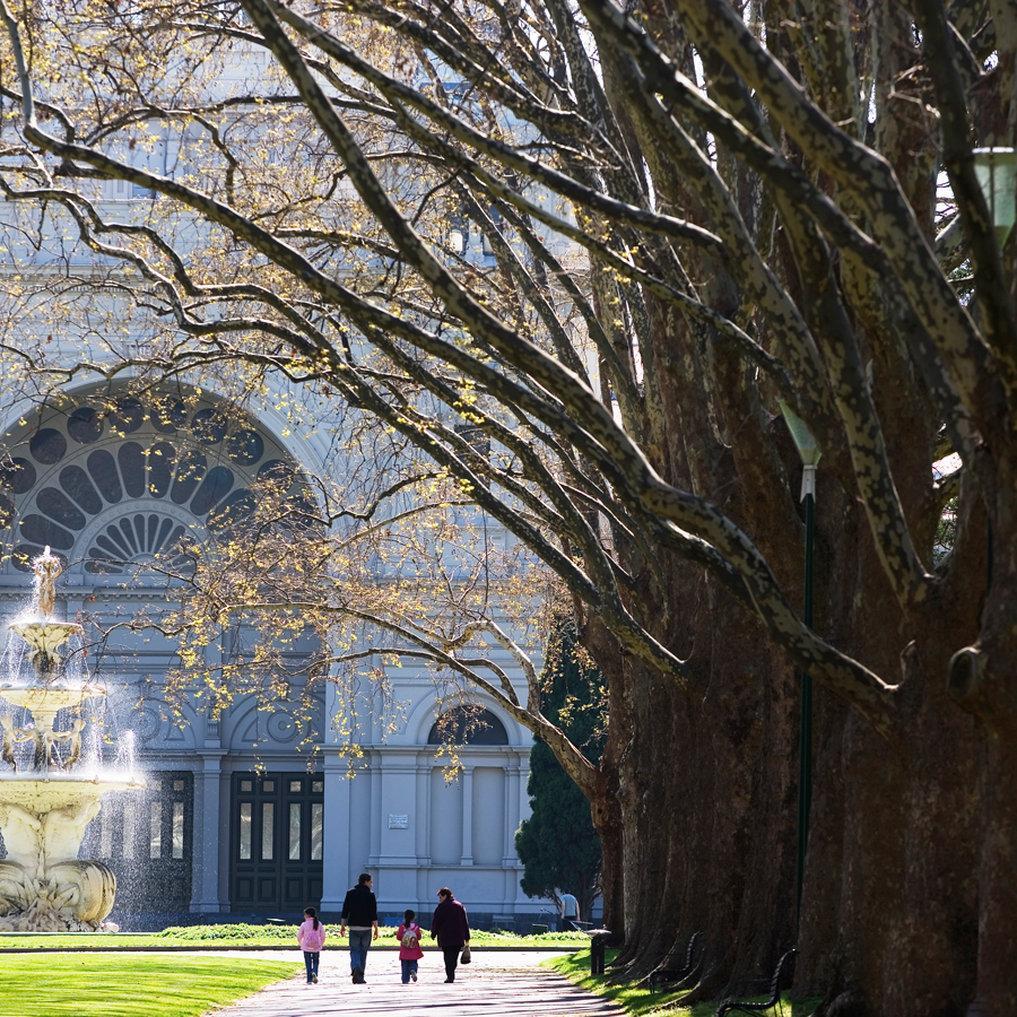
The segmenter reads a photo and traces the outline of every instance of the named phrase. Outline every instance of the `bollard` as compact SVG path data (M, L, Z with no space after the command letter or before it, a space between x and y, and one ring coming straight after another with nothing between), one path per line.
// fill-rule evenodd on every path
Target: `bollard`
M607 941L611 933L607 930L597 930L591 934L591 975L603 975L605 972L605 953Z

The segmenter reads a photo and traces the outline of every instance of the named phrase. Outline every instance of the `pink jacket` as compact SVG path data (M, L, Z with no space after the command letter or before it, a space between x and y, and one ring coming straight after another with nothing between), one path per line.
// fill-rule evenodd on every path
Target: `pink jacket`
M313 926L313 920L307 919L300 926L297 932L298 944L303 951L310 952L320 952L326 939L326 930L324 925L319 921L317 930Z
M399 960L420 960L423 956L423 952L419 945L422 934L420 927L415 921L407 925L401 923L396 932L396 935L400 942ZM417 949L408 949L402 945L402 939L405 933L411 929L416 935L418 943Z

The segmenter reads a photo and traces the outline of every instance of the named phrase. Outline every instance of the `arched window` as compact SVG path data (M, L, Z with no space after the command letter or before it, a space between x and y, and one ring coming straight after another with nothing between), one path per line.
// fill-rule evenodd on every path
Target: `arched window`
M509 745L509 740L505 727L499 719L488 710L469 710L463 707L458 707L442 715L432 726L426 743L434 745L449 742L462 745Z
M106 397L82 400L68 411L49 412L0 458L0 531L9 528L13 567L28 572L31 560L46 544L65 559L78 558L90 575L123 574L126 565L159 557L173 564L176 545L188 534L228 532L254 511L260 491L269 483L293 504L295 521L308 506L296 468L281 449L238 410L169 395L153 396L144 401L129 395Z

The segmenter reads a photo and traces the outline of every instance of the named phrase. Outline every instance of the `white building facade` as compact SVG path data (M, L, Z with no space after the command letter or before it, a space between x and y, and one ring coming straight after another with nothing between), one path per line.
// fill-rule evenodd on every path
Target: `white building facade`
M123 623L166 609L167 590L135 566L167 552L182 533L197 539L219 520L236 521L251 510L258 479L270 475L334 473L336 428L328 406L319 407L319 428L296 429L278 409L282 388L249 403L247 420L218 418L216 391L204 377L199 403L177 402L165 391L154 404L118 388L72 384L58 406L0 380L0 614L9 619L25 605L32 581L27 561L47 544L66 561L58 592L66 617L80 619L97 644L89 649L92 668L118 692L110 711L111 730L133 729L150 785L146 793L107 801L82 850L110 862L122 884L114 917L129 925L135 915L296 915L309 903L333 914L360 871L371 871L383 914L430 910L437 887L451 885L477 921L524 928L547 907L522 894L513 834L528 813L527 779L531 734L480 693L470 698L488 713L459 753L463 771L448 784L436 742L437 691L425 667L404 666L388 675L399 718L395 725L366 699L358 730L340 735L340 695L330 683L295 688L291 698L274 702L243 694L216 716L196 689L177 701L165 691L165 678L179 666L174 642L155 631L132 632ZM39 287L39 321L27 314L18 325L70 363L119 343L144 349L146 328L136 305L120 310L121 268L92 254L58 208L37 224L33 209L5 202L0 207L8 270L21 291ZM159 174L201 177L200 129L171 122L151 146L110 143L112 150ZM207 96L220 99L247 94L269 64L264 52L241 43L207 70ZM152 193L122 181L93 181L95 202L108 218L146 223L156 200ZM181 251L203 248L205 226L186 217L161 223ZM236 659L244 639L226 631L204 649L208 667ZM511 656L491 653L526 699L525 679ZM363 749L352 780L342 743L349 735ZM489 254L464 233L465 253L483 263ZM73 333L60 322L65 303L78 324ZM25 241L37 225L43 239L34 246ZM506 535L492 530L489 536L506 547ZM350 187L345 179L337 188L337 202Z
M320 469L316 443L281 437L285 429L268 408L244 421L221 422L213 395L205 393L197 409L171 400L149 405L133 396L82 388L59 407L36 407L28 400L7 402L0 476L0 517L6 554L0 570L0 610L8 620L25 606L32 583L27 561L48 543L67 565L59 583L60 609L87 627L91 668L114 689L106 728L115 742L127 728L135 732L149 790L108 800L86 839L82 855L109 861L122 885L115 915L126 927L189 914L292 918L310 903L334 914L360 871L372 872L382 914L397 915L408 906L426 914L439 886L451 885L478 922L525 928L540 905L523 896L513 834L528 812L527 781L531 735L492 703L473 697L487 711L461 751L462 773L448 784L438 750L436 688L425 668L404 667L391 673L391 697L400 704L397 724L368 706L354 735L363 751L351 780L336 721L340 693L325 680L310 688L296 680L292 696L274 701L247 694L214 717L197 689L175 702L164 690L165 675L179 666L174 641L154 631L135 632L123 624L144 614L155 618L168 604L166 583L133 568L172 547L182 532L194 535L250 512L257 480L270 472ZM237 633L225 633L206 647L206 663L212 666L236 657ZM501 662L514 675L512 660Z

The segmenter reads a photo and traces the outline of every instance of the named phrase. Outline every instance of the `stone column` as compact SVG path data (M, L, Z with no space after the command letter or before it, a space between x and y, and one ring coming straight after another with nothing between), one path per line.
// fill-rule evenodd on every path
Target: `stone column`
M346 891L351 884L349 827L350 815L350 782L346 776L347 769L346 762L337 755L334 745L326 745L323 752L324 796L323 821L323 886L321 910L327 913L337 913L341 910Z
M340 707L336 682L329 681L325 688L323 743L321 753L324 786L323 809L323 839L322 848L323 870L322 912L338 914L341 910L345 895L351 884L349 827L351 807L351 793L350 782L347 778L347 761L339 756L340 735L335 720Z
M415 904L417 891L416 806L416 762L414 750L392 746L380 753L380 849L375 864L379 871L376 877L379 908L392 915L398 915L406 906Z
M431 771L434 764L432 751L426 750L417 755L416 794L416 807L417 823L416 842L417 890L416 899L423 913L426 914L426 903L430 903L431 889L430 825L431 819Z
M531 814L529 795L527 787L529 774L529 749L516 749L515 767L517 774L517 792L514 796L515 808L515 828ZM517 908L531 910L533 906L532 902L526 896L519 885L519 879L524 868L515 853L514 842L512 848L512 859L516 874L515 892Z
M473 767L465 764L462 776L462 852L461 865L473 865L473 840L472 836L473 828Z
M367 774L358 776L358 779L366 779L370 788L368 814L369 830L369 852L367 864L369 869L377 868L381 860L382 848L383 801L382 786L382 769L385 764L382 756L379 752L372 750L366 753L368 768Z
M519 825L519 796L520 766L517 758L509 758L504 767L505 778L504 791L504 806L506 822L502 864L505 868L514 870L517 862L515 847L515 833Z
M194 819L193 825L195 845L192 854L192 897L190 911L197 913L218 913L223 910L220 893L220 819L223 807L220 794L221 782L221 750L200 752L203 768L195 774Z
M503 769L504 777L504 812L505 834L501 852L501 868L504 873L504 878L501 895L503 899L502 910L507 914L516 914L516 900L519 895L519 860L516 854L516 829L519 825L519 761L514 753L506 759Z

